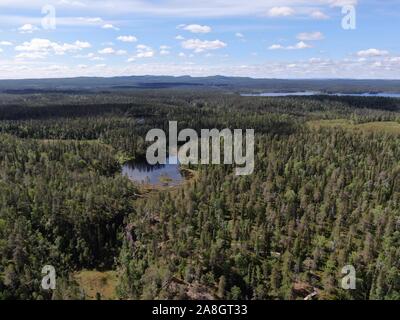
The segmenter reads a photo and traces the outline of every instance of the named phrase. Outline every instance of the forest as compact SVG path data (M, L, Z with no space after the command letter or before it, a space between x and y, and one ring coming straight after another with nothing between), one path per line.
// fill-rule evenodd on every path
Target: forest
M79 276L86 271L115 274L113 299L269 299L302 300L310 296L318 300L400 300L400 99L376 97L324 96L296 97L244 97L232 91L185 88L77 92L16 92L0 93L0 300L92 299ZM150 190L122 175L121 166L128 160L143 159L148 144L145 140L146 133L153 128L168 129L168 121L177 121L179 128L208 129L255 129L255 172L248 176L236 176L232 165L189 165L190 175L180 186ZM41 286L43 265L53 265L58 273L56 290L44 290ZM350 264L356 269L356 288L348 291L341 286L342 268ZM111 297L99 289L93 298L106 299Z

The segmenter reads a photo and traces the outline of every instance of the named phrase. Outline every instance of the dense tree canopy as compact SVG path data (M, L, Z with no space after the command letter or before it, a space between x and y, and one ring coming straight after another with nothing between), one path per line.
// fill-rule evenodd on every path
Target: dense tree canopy
M84 297L71 275L82 269L115 270L119 273L118 294L120 298L149 299L157 298L276 299L301 299L316 290L318 299L400 299L400 144L398 135L377 130L351 130L345 127L310 127L308 121L344 119L355 125L389 121L400 123L400 101L395 99L316 96L311 97L261 98L216 92L161 90L128 93L3 95L0 111L0 299L63 299ZM144 138L149 129L166 128L171 120L178 121L179 127L199 130L205 128L254 128L256 133L255 171L251 176L234 176L232 166L203 165L190 167L196 174L178 188L151 192L143 196L143 188L122 176L120 168L123 161L144 157L147 145ZM56 266L59 286L55 292L43 291L40 286L42 267L47 264ZM345 290L340 287L341 268L353 264L357 274L357 290Z

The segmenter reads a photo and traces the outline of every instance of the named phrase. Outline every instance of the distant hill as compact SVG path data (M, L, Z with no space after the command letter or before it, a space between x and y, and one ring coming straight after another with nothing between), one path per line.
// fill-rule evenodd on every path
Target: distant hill
M240 92L283 92L306 91L319 91L327 93L334 93L338 92L347 93L363 93L367 92L376 93L381 92L400 93L400 80L362 80L340 79L291 80L283 79L256 79L244 77L228 77L222 76L200 77L182 76L178 77L166 76L129 76L125 77L112 77L108 78L96 77L85 77L50 79L0 80L0 92L7 93L28 93L54 91L78 92L87 91L122 90L149 89L182 88L203 89L215 88L220 90L224 90Z

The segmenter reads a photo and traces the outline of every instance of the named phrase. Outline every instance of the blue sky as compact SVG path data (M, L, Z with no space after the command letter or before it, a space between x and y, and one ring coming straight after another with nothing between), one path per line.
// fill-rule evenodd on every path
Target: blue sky
M225 0L114 0L0 0L0 78L31 78L80 76L153 75L190 75L195 76L220 75L274 78L400 78L400 49L398 33L400 29L400 0ZM354 23L355 29L343 29L342 20L350 13L348 22Z

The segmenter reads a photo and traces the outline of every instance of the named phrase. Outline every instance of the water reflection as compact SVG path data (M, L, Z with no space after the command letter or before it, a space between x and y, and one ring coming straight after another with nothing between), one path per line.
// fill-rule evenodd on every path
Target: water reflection
M179 169L179 164L153 165L149 165L145 159L141 161L131 161L124 164L122 168L122 174L127 177L131 180L140 183L154 185L166 185L171 186L178 185L184 178L181 173ZM176 161L177 158L172 156L167 158L167 163L174 160Z
M282 92L260 93L247 93L241 94L241 96L248 97L254 96L255 97L276 97L297 96L311 96L318 95L339 96L343 96L366 97L381 97L396 98L400 98L400 93L325 93L310 91L306 91L302 92Z

